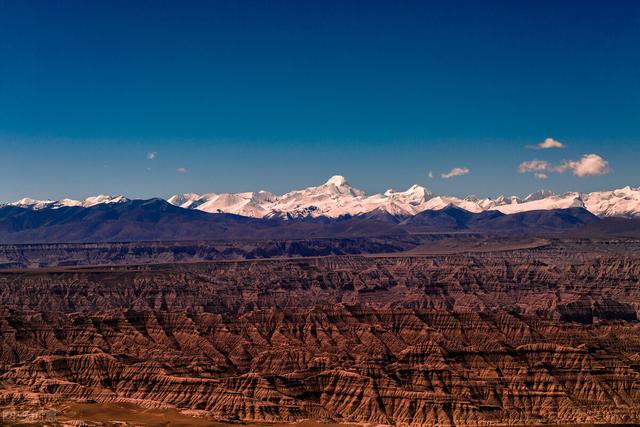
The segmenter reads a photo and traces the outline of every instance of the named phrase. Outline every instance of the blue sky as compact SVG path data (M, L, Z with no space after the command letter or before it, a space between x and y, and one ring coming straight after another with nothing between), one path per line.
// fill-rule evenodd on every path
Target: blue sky
M437 192L460 195L524 194L541 188L588 191L640 184L637 156L640 143L640 4L635 1L303 2L292 1L132 2L38 1L14 2L0 0L0 201L24 197L82 197L98 193L123 193L132 197L166 196L178 192L240 191L266 189L277 193L322 182L335 173L347 176L353 185L371 193L420 183ZM586 154L598 154L609 166L592 176L576 176L574 167L557 172L566 160L577 162ZM519 163L534 159L550 162L546 181L518 171ZM530 149L549 136L564 144L566 148ZM456 167L470 169L467 175L442 180L441 175Z

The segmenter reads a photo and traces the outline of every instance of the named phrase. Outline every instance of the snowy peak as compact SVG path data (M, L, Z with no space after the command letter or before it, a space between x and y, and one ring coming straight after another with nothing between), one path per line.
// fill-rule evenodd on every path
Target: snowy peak
M562 195L553 195L542 198L534 198L527 201L526 200L521 203L516 203L500 205L491 208L491 210L498 210L506 214L510 214L528 211L537 210L564 209L584 206L580 193L574 193L566 193Z
M8 205L13 206L36 210L45 209L55 209L63 207L84 207L86 208L100 204L121 203L128 201L129 199L121 195L112 196L103 194L95 196L89 197L82 201L66 198L57 201L51 200L38 200L30 198L24 198L8 204Z
M414 184L408 189L402 192L398 192L392 189L387 190L384 194L384 196L415 205L418 205L425 202L430 199L433 195L433 193L424 187Z
M83 202L81 201L76 200L67 198L66 198L59 200L57 203L61 206L65 206L69 207L76 206L83 206Z
M349 185L348 182L344 176L338 175L334 175L326 181L324 185L326 186L331 185L338 187L347 186Z
M42 209L54 207L56 202L51 200L38 200L27 197L13 202L9 203L10 206L14 206L19 207L31 209Z
M302 190L303 192L307 191L318 194L326 194L335 196L346 195L350 195L356 197L360 197L366 194L361 190L351 187L345 177L340 175L333 176L322 185L317 187L312 187Z
M246 216L257 217L264 217L269 211L262 206L263 203L270 204L276 199L274 194L264 191L257 192L227 193L220 194L210 193L200 196L194 193L188 193L172 196L167 201L172 204L185 208L191 209L195 209L211 213L229 213Z
M635 217L640 217L640 188L632 188L628 186L621 189L610 191L594 192L583 195L584 204L586 209L599 216L612 216Z
M101 195L86 198L82 203L82 207L89 207L101 204L123 203L129 201L125 196L119 195L113 196L101 194Z
M168 202L176 206L186 208L190 208L194 202L198 201L201 196L195 193L186 193L184 194L177 194L167 199Z
M292 203L296 204L299 202L304 203L321 202L325 202L330 199L333 200L347 198L355 198L364 197L365 193L361 190L351 187L346 179L342 176L337 175L332 177L323 184L319 186L309 187L304 189L291 191L277 198L279 203Z
M550 197L555 196L555 193L549 190L543 189L541 189L537 191L528 195L528 196L524 198L524 202L539 200Z
M521 203L521 201L519 197L515 196L510 196L500 195L492 202L494 202L494 206L506 205L517 204Z

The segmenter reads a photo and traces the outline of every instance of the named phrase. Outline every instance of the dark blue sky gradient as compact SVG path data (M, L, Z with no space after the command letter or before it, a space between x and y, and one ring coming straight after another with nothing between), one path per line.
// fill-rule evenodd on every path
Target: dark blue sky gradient
M640 147L640 1L546 1L336 2L264 1L166 2L0 1L0 201L23 197L82 197L100 192L121 193L136 197L164 196L183 191L240 191L264 188L276 192L319 183L337 172L348 177L352 184L371 193L418 183L440 192L463 195L523 194L544 186L556 191L606 189L625 185L640 186L637 157ZM569 174L553 175L545 183L517 172L518 162L535 158L557 161L580 158L584 153L597 153L610 162L610 175L580 179ZM468 176L447 180L426 178L428 169L439 175L458 165L472 169ZM567 149L536 151L523 148L547 137L567 143ZM150 150L158 153L155 161L145 158Z

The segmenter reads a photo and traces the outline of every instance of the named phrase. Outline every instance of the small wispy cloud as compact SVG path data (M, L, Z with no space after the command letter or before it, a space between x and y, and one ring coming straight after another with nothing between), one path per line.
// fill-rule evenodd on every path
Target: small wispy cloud
M527 146L527 148L532 149L552 149L556 148L559 149L563 149L567 146L566 145L552 138L545 138L543 141L538 144L531 146Z
M183 167L180 167L176 169L176 172L181 173L187 173L188 171L187 169Z
M520 163L517 170L521 173L533 172L538 171L550 171L552 168L551 164L548 161L535 159Z
M469 169L465 167L454 167L450 172L441 174L442 179L448 179L454 177L465 175L470 173L470 169Z
M428 178L432 179L433 177L433 171L429 170L427 174Z
M518 172L523 173L534 173L534 176L539 179L547 179L550 172L562 174L569 171L575 176L580 177L585 177L605 175L610 172L609 162L597 154L585 154L580 160L567 160L558 165L553 165L549 162L545 160L531 160L520 163L518 167Z
M147 159L150 160L154 160L157 156L157 152L153 151L147 153Z

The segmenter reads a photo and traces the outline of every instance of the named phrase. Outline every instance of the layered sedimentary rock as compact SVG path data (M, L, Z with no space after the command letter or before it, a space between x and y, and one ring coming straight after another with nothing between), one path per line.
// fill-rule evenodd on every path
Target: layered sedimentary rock
M62 401L131 402L148 407L172 407L225 420L266 421L325 420L405 425L492 425L546 423L639 423L640 415L640 256L605 251L597 253L550 248L469 255L398 257L338 257L20 272L0 273L0 405L18 407L37 403L54 407Z
M291 240L221 241L150 242L104 243L70 243L0 245L0 269L88 266L103 265L120 265L154 263L168 263L225 260L254 259L281 257L296 257L399 252L415 247L421 241L412 237L355 237L351 238L336 238ZM443 235L436 238L448 237Z

